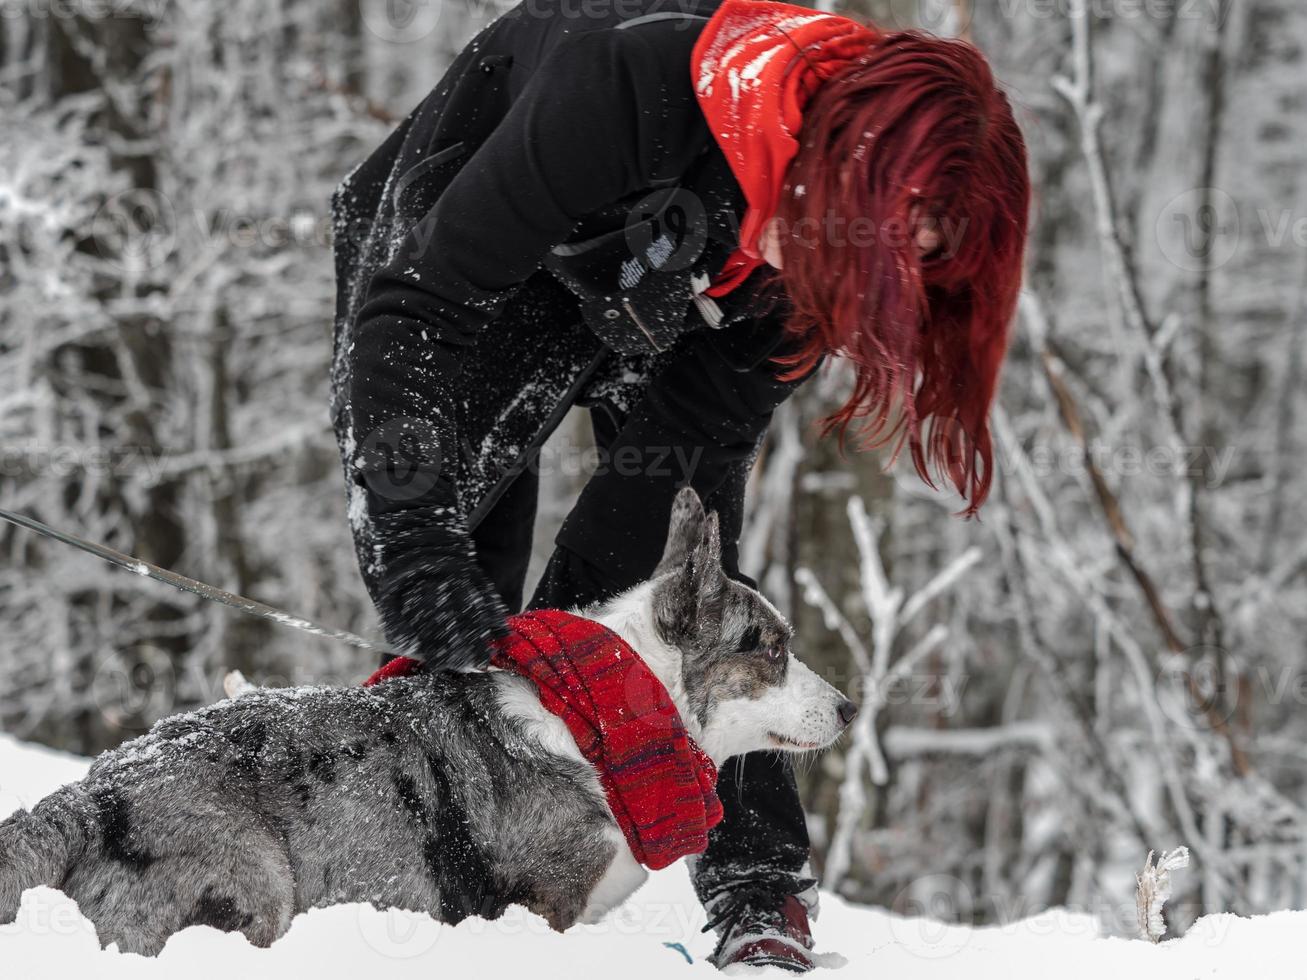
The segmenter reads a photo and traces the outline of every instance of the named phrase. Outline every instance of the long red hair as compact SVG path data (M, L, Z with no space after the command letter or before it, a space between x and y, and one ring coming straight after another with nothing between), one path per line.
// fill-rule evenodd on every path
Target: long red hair
M789 378L809 372L825 354L839 354L854 363L855 381L850 399L825 420L825 428L866 447L906 438L918 474L933 487L932 473L943 473L967 501L966 514L974 514L987 497L994 473L988 418L1020 286L1030 192L1025 143L1008 104L982 54L971 44L910 31L882 34L866 53L822 84L804 110L800 149L787 174L779 214L784 232L780 278L793 308L787 328L798 347L781 361ZM943 242L930 254L919 253L914 233L923 221L933 222Z

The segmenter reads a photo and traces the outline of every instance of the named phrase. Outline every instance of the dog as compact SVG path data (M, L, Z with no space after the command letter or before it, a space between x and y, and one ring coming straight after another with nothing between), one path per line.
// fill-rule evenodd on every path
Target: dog
M42 884L62 889L96 925L101 942L144 955L157 954L171 934L195 923L240 933L264 947L286 932L294 915L313 907L353 902L426 911L448 923L475 914L494 919L510 904L525 905L560 932L577 922L595 923L632 894L648 876L625 842L596 777L563 722L543 708L531 682L507 671L421 674L367 688L260 689L158 723L146 734L98 757L86 777L0 824L0 923L14 921L23 890ZM790 651L791 627L756 590L727 577L722 569L717 519L688 488L676 498L664 553L651 580L579 614L606 625L637 651L669 692L690 733L715 763L752 750L814 751L836 741L857 710L840 692L798 661Z

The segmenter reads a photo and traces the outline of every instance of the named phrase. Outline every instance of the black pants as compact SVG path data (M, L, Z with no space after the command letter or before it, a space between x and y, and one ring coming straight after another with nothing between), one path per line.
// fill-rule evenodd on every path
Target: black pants
M809 856L810 844L792 767L784 754L757 752L730 760L721 769L718 788L726 817L710 836L709 848L694 867L694 883L700 899L705 902L737 885L760 877L798 880ZM517 479L473 533L479 559L511 610L521 608L538 495L538 476L530 470ZM654 567L618 571L632 581L616 581L611 562L593 560L560 544L551 558L529 606L533 608L572 608L612 596L648 577ZM627 503L650 515L668 512L671 500L649 499L647 509L639 506L641 498L666 496L668 489L645 475L623 477L611 472L601 479L623 481L617 489ZM593 540L597 535L585 532L607 519L601 500L610 497L614 487L607 487L608 493L584 494L568 518L573 540ZM660 554L666 532L666 521L646 519L622 530L633 554ZM596 440L601 448L611 447L620 436L620 421L603 409L593 411ZM716 488L721 493L742 493L742 488L725 481ZM671 477L672 486L684 482L686 474ZM724 549L733 552L737 541L724 541ZM640 535L650 540L631 540Z

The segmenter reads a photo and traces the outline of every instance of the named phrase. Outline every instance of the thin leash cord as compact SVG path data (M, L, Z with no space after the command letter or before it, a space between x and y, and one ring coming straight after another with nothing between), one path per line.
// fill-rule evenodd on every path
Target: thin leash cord
M774 28L785 37L803 59L809 68L815 71L816 67L808 55L804 47L798 44L788 32L777 23Z
M265 604L196 580L110 548L55 529L35 519L0 508L0 518L20 527L94 555L114 565L212 601L232 607L252 615L317 636L333 639L361 649L383 653L391 653L385 647L350 632L320 625L302 617L295 616Z

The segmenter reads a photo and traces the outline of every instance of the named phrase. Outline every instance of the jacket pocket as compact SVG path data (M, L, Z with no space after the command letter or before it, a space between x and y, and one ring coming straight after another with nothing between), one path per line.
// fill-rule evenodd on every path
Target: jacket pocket
M543 266L578 298L586 324L608 347L622 354L650 354L668 350L691 325L686 318L691 302L693 268L702 255L707 234L699 217L674 208L680 188L671 187L643 193L637 205L616 207L604 222L622 221L620 227L557 245L543 259Z
M648 354L667 351L688 328L687 314L691 301L690 272L663 273L643 267L625 248L624 236L619 232L617 245L610 248L593 248L582 253L564 254L554 251L547 255L542 265L577 298L585 323L608 348L623 354Z

